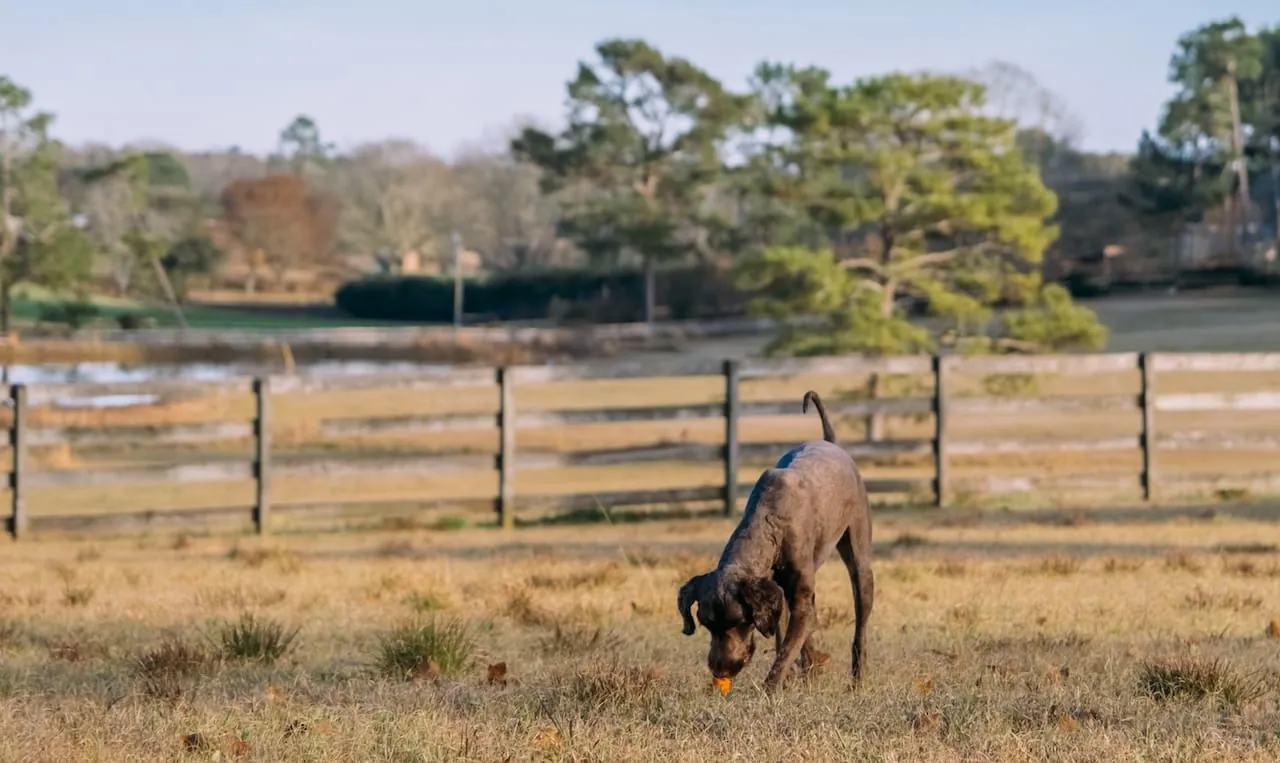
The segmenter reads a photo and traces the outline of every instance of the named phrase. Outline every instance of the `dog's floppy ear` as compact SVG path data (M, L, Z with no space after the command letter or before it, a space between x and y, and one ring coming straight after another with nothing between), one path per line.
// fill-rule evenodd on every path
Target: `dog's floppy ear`
M784 594L780 586L771 578L754 578L741 583L740 595L754 626L766 638L776 635L784 603Z
M678 608L683 619L683 635L693 635L697 629L692 613L692 605L699 597L700 590L707 576L703 574L692 577L679 589L678 598Z

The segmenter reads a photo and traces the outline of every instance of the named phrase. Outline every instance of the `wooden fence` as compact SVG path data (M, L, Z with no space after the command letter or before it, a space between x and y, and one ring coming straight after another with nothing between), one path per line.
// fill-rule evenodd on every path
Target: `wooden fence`
M1050 496L1094 494L1111 501L1254 496L1280 489L1280 354L1114 354L1061 356L826 358L724 361L691 359L429 371L411 375L287 376L208 383L168 382L12 386L8 406L11 453L8 530L17 538L30 532L225 525L266 533L284 523L347 520L357 507L361 516L423 516L423 512L495 513L502 527L512 527L518 517L583 509L710 504L730 515L739 510L759 470L799 440L819 437L816 414L800 419L801 396L812 386L822 393L846 449L864 464L871 493L942 506L995 503L1043 506ZM862 440L849 435L848 421L899 421L890 429L866 424ZM666 432L655 442L633 443L654 429ZM872 380L873 399L851 381Z

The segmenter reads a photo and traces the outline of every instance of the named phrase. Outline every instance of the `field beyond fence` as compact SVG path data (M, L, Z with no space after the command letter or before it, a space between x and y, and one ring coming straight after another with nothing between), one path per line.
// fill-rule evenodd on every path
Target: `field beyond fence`
M12 387L3 425L10 429L9 529L12 533L143 529L269 531L337 526L496 522L504 527L562 512L648 509L734 513L761 470L797 441L821 437L817 416L801 414L801 397L808 388L822 393L843 445L860 462L876 503L1022 509L1241 499L1280 491L1280 354L1116 353L1064 356L825 358L723 361L692 359L492 368L463 367L398 376L284 376L213 383L66 384Z

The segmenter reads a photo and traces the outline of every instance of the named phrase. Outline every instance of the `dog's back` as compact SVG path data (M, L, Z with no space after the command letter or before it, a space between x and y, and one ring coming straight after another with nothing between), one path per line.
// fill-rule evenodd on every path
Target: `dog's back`
M785 556L795 553L811 553L819 566L833 551L837 542L847 529L867 518L868 503L862 478L854 461L840 446L821 440L800 443L785 453L773 467L764 470L755 484L740 522L725 550L726 557L734 555L733 547L741 543L749 544L765 537L772 537L768 544L777 546Z
M829 462L833 465L838 464L842 467L848 465L857 468L852 458L840 445L824 440L808 440L798 444L783 454L775 464L773 468L778 469L795 469L804 470L810 468L809 463Z
M867 521L869 513L867 494L860 471L851 456L838 444L821 399L810 390L804 395L803 405L806 410L811 400L820 415L824 439L801 442L784 453L772 467L764 470L754 485L743 515L724 551L725 560L737 553L735 547L764 541L768 545L787 545L792 543L806 547L822 559L827 558L846 529ZM774 537L779 530L788 538Z

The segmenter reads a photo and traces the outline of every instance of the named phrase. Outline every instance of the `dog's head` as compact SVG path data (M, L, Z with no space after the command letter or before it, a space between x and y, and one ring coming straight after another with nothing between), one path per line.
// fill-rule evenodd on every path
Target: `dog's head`
M692 611L693 604L697 604L697 620L711 633L708 666L715 678L733 678L750 662L755 650L754 631L768 638L776 634L784 603L783 590L773 579L752 577L717 570L690 578L679 590L678 607L683 619L683 633L692 636L697 628Z

